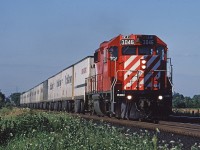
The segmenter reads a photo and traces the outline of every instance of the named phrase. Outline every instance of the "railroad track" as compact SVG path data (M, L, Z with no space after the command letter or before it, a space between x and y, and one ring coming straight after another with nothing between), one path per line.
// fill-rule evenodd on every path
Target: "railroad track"
M195 137L200 138L200 125L196 124L185 123L175 122L159 121L159 125L161 125L162 130L168 132L174 133L182 135Z
M189 123L193 123L200 124L200 117L194 117L184 116L180 116L170 115L168 119L168 121L177 122Z
M115 125L140 128L151 130L157 130L174 134L176 134L193 137L198 138L200 138L200 125L196 124L185 123L175 122L163 121L159 121L157 124L149 122L134 121L130 120L125 120L113 118L110 118L106 116L102 117L92 116L94 115L82 114L73 114L73 113L70 115L76 116L80 116L81 118L90 119L98 121L102 120L105 122L111 123Z
M94 115L91 115L87 113L86 114L82 114L68 113L71 115L76 117L80 117L85 119L97 121L101 121L113 124L113 125L117 125L124 126L132 128L141 128L149 130L160 131L169 133L176 134L184 136L188 136L200 139L200 124L195 124L170 121L159 121L156 123L149 122L135 121L131 120L127 120L112 118L105 116L102 117ZM54 112L59 113L58 111L54 111ZM48 111L46 110L41 110L44 111Z
M88 120L94 120L94 122L98 124L99 122L107 124L122 129L121 131L124 132L143 134L147 130L148 134L152 136L152 138L155 134L159 142L163 142L167 143L169 147L173 145L174 142L177 142L183 146L182 149L191 149L192 146L199 143L200 146L200 125L196 124L165 121L158 121L158 123L144 122L139 121L125 120L107 117L108 116L100 117L96 116L87 114L83 114L67 113L70 115L76 117L82 118ZM49 111L53 113L59 113L61 112L55 111ZM41 110L44 111L49 112L48 110Z

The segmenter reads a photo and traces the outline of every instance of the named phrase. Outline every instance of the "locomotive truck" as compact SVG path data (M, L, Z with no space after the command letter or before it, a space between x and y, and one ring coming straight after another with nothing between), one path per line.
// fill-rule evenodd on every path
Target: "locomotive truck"
M168 49L166 44L161 39L154 35L138 35L132 34L127 36L119 35L108 41L104 41L95 52L93 56L88 56L66 68L29 90L21 94L20 102L21 106L33 108L72 112L79 113L89 112L101 116L107 115L125 119L144 119L158 117L166 117L172 112L172 67L171 60L168 56Z

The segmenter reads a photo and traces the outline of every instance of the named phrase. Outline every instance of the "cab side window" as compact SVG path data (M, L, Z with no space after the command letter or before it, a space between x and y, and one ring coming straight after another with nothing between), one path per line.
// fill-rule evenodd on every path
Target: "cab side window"
M111 57L118 58L118 47L116 46L112 46L114 47L110 47L109 50L109 51L111 55Z
M94 61L95 63L99 61L98 56L98 52L97 50L94 54Z

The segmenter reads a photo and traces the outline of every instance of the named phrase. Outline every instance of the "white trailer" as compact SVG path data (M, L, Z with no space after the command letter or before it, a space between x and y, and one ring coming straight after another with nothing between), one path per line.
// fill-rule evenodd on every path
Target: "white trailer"
M55 81L55 76L53 76L49 78L48 81L48 101L54 101L54 94L55 86L54 79Z
M33 87L30 91L30 103L35 103L35 91Z
M62 82L61 84L62 100L73 100L74 98L74 83L73 72L74 68L75 67L71 66L67 68L62 71Z
M74 101L74 106L75 106L74 110L76 113L80 113L84 111L85 104L87 103L85 98L86 86L86 79L91 76L93 66L94 62L93 56L89 56L74 64Z
M63 110L70 111L74 108L75 112L83 112L84 108L84 104L86 104L87 103L85 97L86 89L93 89L88 85L87 87L87 81L86 79L94 75L95 75L95 71L94 62L93 56L88 56L76 63L61 71L55 75L49 78L45 81L26 92L21 96L21 104L25 104L29 107L34 108L40 108L54 110Z
M20 105L23 106L25 102L25 93L24 93L20 95Z
M36 95L35 98L35 102L38 103L42 102L43 98L43 83L42 83L38 85L34 88L35 90Z
M30 91L30 90L26 92L26 100L25 101L26 105L30 107L31 100Z
M47 101L48 99L48 80L45 80L43 83L43 99L42 97L43 102Z
M80 99L85 100L85 92L86 84L85 82L86 78L90 77L92 72L91 71L92 67L93 68L94 61L93 56L89 56L85 58L75 64L74 65L74 98L76 99Z
M62 72L60 72L54 76L54 91L53 89L54 97L54 101L58 101L61 100L62 96L62 90L61 89L62 85L61 87L62 83Z

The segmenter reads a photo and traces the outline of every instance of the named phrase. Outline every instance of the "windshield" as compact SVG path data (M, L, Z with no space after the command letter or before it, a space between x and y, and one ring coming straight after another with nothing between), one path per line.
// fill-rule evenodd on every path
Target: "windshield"
M138 51L138 55L152 55L153 53L153 49L150 47L145 47L147 46L143 47L145 46L139 46Z
M136 47L134 46L125 46L123 47L122 48L122 54L125 55L136 55Z

